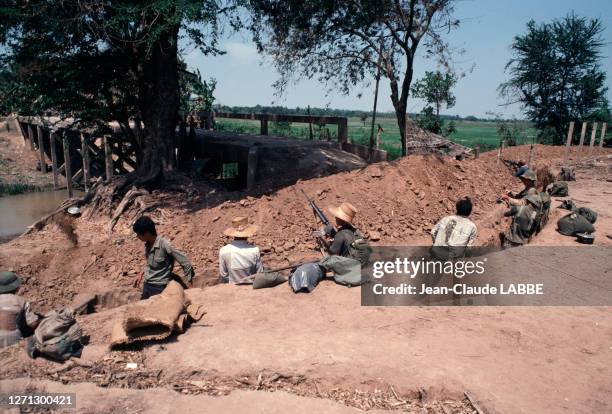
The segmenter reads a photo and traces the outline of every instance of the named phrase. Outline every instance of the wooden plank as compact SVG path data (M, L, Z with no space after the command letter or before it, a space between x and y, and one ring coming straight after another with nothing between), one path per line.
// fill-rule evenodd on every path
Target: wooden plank
M72 176L72 180L73 182L77 182L81 180L82 179L84 174L83 173L83 169L81 168Z
M308 123L310 122L316 124L338 124L342 122L347 122L347 117L321 116L293 115L269 114L257 114L251 113L247 114L241 113L215 112L214 117L234 119L256 120L267 119L268 121L279 122L287 122Z
M41 171L42 173L46 173L47 171L45 158L44 147L44 133L43 129L40 125L38 126L37 127L37 133L39 152L39 158Z
M59 186L59 182L57 162L56 145L56 132L50 131L49 135L50 139L50 143L51 161L53 177L54 189L57 189Z
M64 163L67 188L69 198L73 198L73 184L71 170L71 162L69 142L68 137L64 135L63 140L63 147L64 157L65 163Z
M347 118L341 118L338 122L338 142L341 144L346 142L350 142L348 138L348 127Z
M107 182L111 180L113 176L113 164L112 153L110 144L109 140L109 136L103 136L104 152L105 163L106 177Z
M582 124L582 128L580 138L579 144L577 152L577 162L580 162L582 148L583 146L585 134L586 134L587 122L583 122Z
M268 135L268 120L266 119L261 119L260 122L260 134L263 135Z
M567 165L569 161L569 154L573 135L574 125L574 121L571 121L569 125L566 143L566 149L565 154L564 165L568 166Z
M599 147L602 148L604 143L607 126L607 123L603 123L600 138Z
M89 145L90 137L82 133L81 134L81 154L82 156L84 184L85 191L89 191L90 171L90 154Z
M532 143L529 151L528 166L531 170L532 169L534 168L533 164L535 161L535 147Z
M479 158L480 150L480 146L478 145L476 145L474 149L474 152L475 158Z
M595 141L598 125L599 124L595 122L593 123L592 124L592 130L590 142L589 147L589 153L588 158L592 157L593 148Z

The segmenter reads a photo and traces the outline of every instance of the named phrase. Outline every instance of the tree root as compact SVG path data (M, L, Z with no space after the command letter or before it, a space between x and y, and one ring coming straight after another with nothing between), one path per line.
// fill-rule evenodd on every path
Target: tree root
M139 197L150 194L147 190L134 187L127 192L120 203L117 207L113 215L108 228L109 233L113 233L112 232L117 222L126 209L134 202L138 204L142 212L146 209L146 205L142 200L137 201Z

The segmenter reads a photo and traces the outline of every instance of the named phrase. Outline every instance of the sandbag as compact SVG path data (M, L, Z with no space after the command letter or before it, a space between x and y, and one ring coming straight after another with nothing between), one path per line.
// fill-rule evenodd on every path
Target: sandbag
M52 311L43 318L35 330L33 335L28 341L26 345L26 350L29 356L34 358L38 355L42 355L57 360L66 360L73 356L79 357L82 351L83 345L81 341L82 335L82 331L74 316L74 310L70 308L65 308L58 311Z
M563 181L556 181L548 186L546 190L550 196L552 196L565 197L569 195L569 190L567 182Z
M582 216L588 220L593 225L596 221L598 216L596 212L593 210L587 207L580 207L575 210L576 213Z
M278 272L268 272L265 271L260 273L255 273L252 285L254 289L271 288L281 284L287 281L287 279L282 273Z
M328 271L333 271L334 275L334 281L339 284L347 286L358 286L362 284L361 264L358 260L351 258L333 255L331 256L326 256L319 261L319 265L326 269Z
M193 304L185 297L183 286L174 280L169 283L161 294L152 297L127 306L124 313L119 315L114 324L111 336L111 346L123 345L139 341L158 340L164 339L174 332L182 333L188 318L195 321L200 320L204 313L203 308L199 305Z
M557 223L557 231L562 234L568 236L573 236L577 233L593 233L595 230L594 226L583 216L577 213L573 212L559 219Z
M324 275L323 269L316 263L307 263L298 267L289 277L288 282L292 289L295 293L302 292L312 292L314 289L322 279Z
M559 208L566 209L572 211L576 210L577 208L577 207L573 201L574 200L563 200L561 206L560 204Z

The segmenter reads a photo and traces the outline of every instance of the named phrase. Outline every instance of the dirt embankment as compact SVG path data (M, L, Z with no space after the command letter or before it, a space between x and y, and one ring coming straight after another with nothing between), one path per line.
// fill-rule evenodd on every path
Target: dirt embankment
M496 244L499 232L507 225L502 216L505 207L496 203L497 197L510 189L520 189L520 182L512 177L505 166L497 161L496 153L485 153L478 159L458 161L445 157L417 155L396 161L376 164L363 169L300 182L272 193L254 196L244 192L223 193L205 186L187 193L164 193L151 196L156 201L150 214L159 225L158 232L172 241L175 246L186 253L194 265L200 286L213 284L216 279L218 249L228 240L221 234L235 216L243 215L259 226L259 232L252 240L261 248L265 266L283 265L318 256L311 232L320 226L299 190L304 190L326 213L328 207L347 200L358 208L357 226L369 236L376 236L378 245L428 245L431 241L429 233L434 223L445 215L454 213L455 200L469 195L475 203L472 218L479 228L478 245ZM127 214L119 223L112 234L108 234L106 217L95 220L77 219L74 224L79 245L74 246L56 225L50 225L42 231L13 241L0 247L0 266L18 271L25 279L25 294L29 295L35 304L45 310L70 302L81 292L96 293L114 289L129 290L133 277L143 268L143 247L130 230L134 215ZM563 153L561 148L536 146L537 164L554 166ZM516 159L526 157L529 147L516 147L506 151L505 156Z

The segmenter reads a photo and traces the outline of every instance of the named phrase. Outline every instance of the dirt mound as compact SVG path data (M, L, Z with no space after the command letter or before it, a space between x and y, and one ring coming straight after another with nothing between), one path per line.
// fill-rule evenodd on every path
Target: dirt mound
M158 223L158 231L186 253L194 265L199 286L214 284L218 274L217 251L227 241L223 234L234 216L245 215L259 226L259 232L252 240L261 248L265 266L276 266L318 256L311 232L321 226L314 217L300 190L304 190L326 213L328 207L348 200L359 209L356 225L380 245L428 245L431 241L429 232L434 223L445 215L454 213L455 200L469 195L475 204L472 218L479 228L478 245L494 244L504 224L501 218L504 207L496 203L497 197L510 189L518 189L520 184L497 159L496 153L484 153L480 158L461 161L434 155L415 155L399 160L374 164L362 169L299 182L275 192L254 195L244 192L224 192L206 187L187 193L156 193L151 197L160 200L149 213ZM118 289L134 295L136 290L130 287L134 277L143 267L143 247L131 231L132 215L122 218L111 235L107 233L107 218L88 221L85 217L75 220L75 234L79 243L75 247L56 224L49 225L41 232L17 239L0 247L0 263L2 268L14 270L25 277L24 293L30 297L39 309L46 309L69 303L81 292L96 294ZM562 148L536 146L537 165L551 164L564 154ZM530 151L528 146L509 148L504 155L515 158L524 157Z
M448 155L453 157L461 155L466 155L470 154L472 150L470 148L463 146L441 136L423 129L416 125L417 124L408 118L406 130L407 134L406 141L408 154L423 153L435 153L443 155Z

